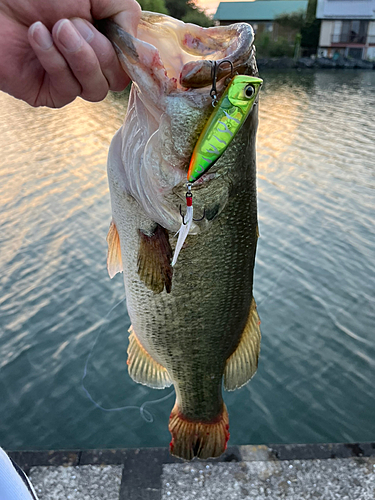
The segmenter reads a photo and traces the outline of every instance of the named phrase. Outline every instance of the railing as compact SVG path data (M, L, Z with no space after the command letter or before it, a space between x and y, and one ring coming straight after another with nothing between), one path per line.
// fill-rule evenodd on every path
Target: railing
M348 43L359 44L363 44L363 46L366 42L366 35L359 35L354 33L351 33L347 34L339 34L335 35L335 34L331 36L331 43L334 44L343 44ZM371 38L375 38L375 37L368 37Z

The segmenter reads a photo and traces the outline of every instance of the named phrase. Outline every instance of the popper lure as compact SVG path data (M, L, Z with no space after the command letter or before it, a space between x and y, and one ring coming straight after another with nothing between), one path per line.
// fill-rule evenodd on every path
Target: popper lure
M178 232L178 239L172 262L172 267L176 263L178 255L189 232L193 221L193 203L191 190L192 184L208 171L222 155L239 131L252 109L263 81L259 78L245 75L237 75L233 77L219 101L216 103L216 62L214 73L213 88L210 93L213 100L214 109L207 122L194 148L187 175L186 214L183 218L181 227Z

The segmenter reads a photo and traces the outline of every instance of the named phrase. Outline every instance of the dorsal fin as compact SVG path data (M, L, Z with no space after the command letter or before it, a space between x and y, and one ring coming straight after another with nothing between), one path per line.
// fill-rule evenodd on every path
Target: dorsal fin
M248 318L239 344L236 349L227 360L224 375L224 388L229 391L234 390L243 386L251 379L257 370L261 336L260 327L260 320L256 308L256 304L253 297Z
M108 233L107 238L108 247L107 260L107 268L109 275L111 279L119 272L123 272L123 267L121 253L120 241L119 236L116 225L112 219Z
M168 231L161 226L157 225L152 235L148 236L141 230L139 231L140 237L140 242L138 256L138 274L147 287L155 293L161 293L165 287L167 293L171 292L173 269L171 265L172 251L169 239Z

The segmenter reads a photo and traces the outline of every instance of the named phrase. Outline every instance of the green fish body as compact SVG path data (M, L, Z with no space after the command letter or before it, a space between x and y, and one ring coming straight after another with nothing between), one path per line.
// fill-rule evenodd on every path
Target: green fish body
M257 99L242 126L210 171L192 185L195 216L206 215L201 222L194 222L175 267L170 266L176 241L175 234L181 223L179 207L185 198L187 172L193 150L212 111L209 93L211 81L209 59L231 58L234 64L256 78L257 74L252 43L254 34L248 24L204 29L158 14L144 13L138 29L138 38L132 37L111 22L100 27L114 44L124 68L134 81L125 122L112 141L108 162L108 173L113 219L108 236L108 269L111 277L123 269L128 311L132 322L128 352L128 371L134 381L156 388L164 388L174 384L177 400L170 416L169 427L172 436L171 453L184 459L216 457L224 451L229 437L228 414L223 400L222 389L233 390L245 384L256 372L260 343L259 321L253 296L253 275L257 238L257 216L255 143L258 119ZM224 73L218 84L219 94L225 92Z

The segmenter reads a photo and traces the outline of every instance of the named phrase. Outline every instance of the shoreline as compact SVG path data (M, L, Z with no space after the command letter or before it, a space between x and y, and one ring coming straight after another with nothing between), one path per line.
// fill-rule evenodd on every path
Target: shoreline
M151 457L159 463L200 463L238 462L242 460L306 460L336 458L346 458L375 457L375 441L363 443L328 443L294 444L248 445L231 445L220 457L206 460L195 459L191 462L184 461L169 454L168 448L156 447L148 448L100 449L70 450L5 450L16 463L27 472L33 466L69 466L92 465L115 465L122 464L129 459L141 462L147 457Z
M375 69L375 62L373 62L362 60L351 60L342 58L335 61L333 59L325 58L318 58L314 59L308 58L300 58L296 60L288 57L274 58L263 58L259 57L257 60L258 70L271 69L304 69L308 70L315 69L349 69L368 70L370 71Z

